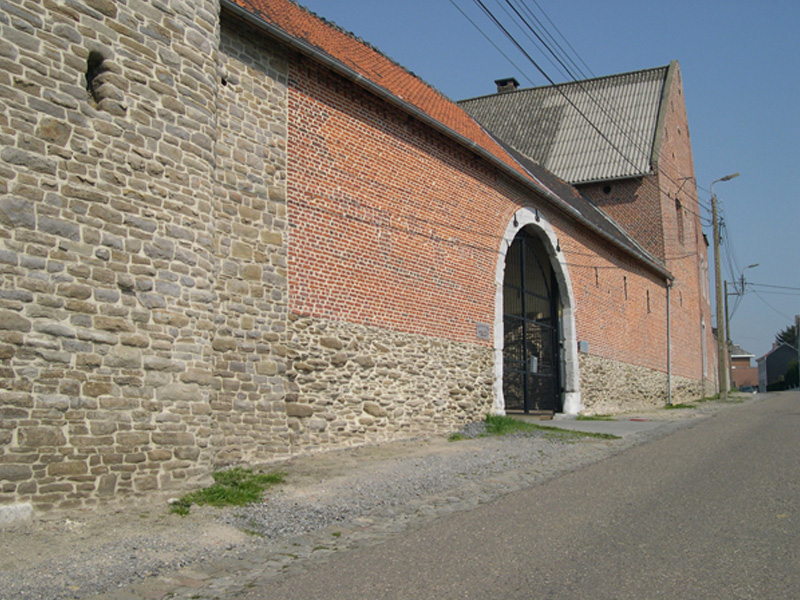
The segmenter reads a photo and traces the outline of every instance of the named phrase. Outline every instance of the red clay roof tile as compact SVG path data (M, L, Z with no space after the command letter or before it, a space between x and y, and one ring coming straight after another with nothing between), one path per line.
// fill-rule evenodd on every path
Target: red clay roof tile
M394 96L415 107L451 130L473 142L516 171L522 174L538 187L538 183L461 108L418 77L393 61L365 42L344 31L289 0L231 0L248 12L295 38L303 41L381 87Z

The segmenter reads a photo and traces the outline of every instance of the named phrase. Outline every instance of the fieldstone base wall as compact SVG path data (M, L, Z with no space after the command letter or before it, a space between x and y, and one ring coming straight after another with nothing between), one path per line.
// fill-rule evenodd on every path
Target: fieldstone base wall
M581 413L586 415L601 414L610 414L651 408L662 407L667 403L668 395L667 388L668 382L666 373L591 355L581 354L579 360L581 391ZM672 376L672 403L680 403L698 399L704 396L702 381Z
M293 452L303 452L399 438L425 433L449 432L470 421L482 419L492 408L492 348L335 321L290 315L289 342L286 347L288 384L286 408Z

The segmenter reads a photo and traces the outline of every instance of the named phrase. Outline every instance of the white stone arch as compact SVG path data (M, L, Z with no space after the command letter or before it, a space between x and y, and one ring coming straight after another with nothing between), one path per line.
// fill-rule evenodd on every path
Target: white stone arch
M580 387L578 365L578 353L574 314L575 302L570 278L563 252L559 251L559 243L552 226L538 209L531 207L522 207L515 212L508 224L499 249L496 270L496 282L494 332L494 414L505 414L505 406L503 392L503 357L504 335L503 312L503 289L506 254L517 234L524 228L535 231L543 241L559 286L559 300L562 314L560 327L563 344L561 349L562 371L562 380L564 389L563 410L564 414L576 414L581 410Z

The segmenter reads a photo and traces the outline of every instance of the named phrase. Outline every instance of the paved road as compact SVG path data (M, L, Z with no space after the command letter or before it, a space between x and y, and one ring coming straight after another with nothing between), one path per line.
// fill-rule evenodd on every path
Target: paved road
M536 487L426 525L424 529L393 537L381 545L340 552L309 570L290 573L236 596L240 599L380 599L516 598L537 599L670 598L771 599L800 597L800 393L785 393L766 400L731 409L677 432Z

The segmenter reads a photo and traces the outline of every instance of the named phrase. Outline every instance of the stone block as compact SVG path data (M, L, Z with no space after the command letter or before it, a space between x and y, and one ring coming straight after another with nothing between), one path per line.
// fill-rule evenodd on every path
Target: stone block
M331 364L338 367L342 366L347 363L348 359L346 352L336 352L330 359Z
M261 241L269 245L278 246L283 246L283 237L282 233L265 230L261 232Z
M375 361L371 356L367 355L361 355L354 358L353 361L354 362L363 368L371 368L375 366Z
M169 460L172 458L172 452L169 450L159 448L148 452L148 460L155 462L161 462Z
M0 528L3 528L4 526L16 524L30 520L33 515L33 506L29 503L20 503L8 505L0 506Z
M269 376L278 374L278 362L271 360L265 360L257 363L256 366L256 371L261 375Z
M145 348L149 346L150 342L149 338L145 335L132 333L121 333L119 340L122 345L140 348Z
M378 404L372 401L368 401L364 403L364 411L371 416L380 418L388 416L388 412Z
M80 226L75 223L43 216L38 217L38 230L42 232L79 242L81 238L80 231Z
M247 260L251 260L253 256L253 251L252 247L248 244L237 241L233 241L231 248L231 256L235 258Z
M48 322L50 323L39 323L34 326L35 331L57 337L74 338L76 337L76 332L74 328L60 323Z
M49 116L46 116L40 119L36 132L37 137L47 142L59 145L65 145L69 139L72 129L69 124Z
M337 350L341 350L344 346L343 342L339 339L335 337L329 336L322 336L319 341L320 345L323 347Z
M134 478L133 482L134 488L137 492L150 491L158 489L158 480L157 476L151 475L142 475Z
M43 447L56 447L66 445L66 437L60 429L49 427L20 427L18 433L20 446Z
M238 346L236 339L229 337L216 337L212 342L212 348L219 352L224 352L232 350L235 350Z
M90 423L90 430L92 435L101 436L108 435L113 433L117 431L117 425L115 422L107 421L94 421Z
M197 459L200 454L200 449L191 445L186 447L180 447L175 449L174 454L176 458L183 460L188 460L193 461Z
M13 228L20 227L30 229L35 229L35 215L33 203L24 199L11 197L0 199L0 224L4 225L9 228Z
M161 401L183 401L187 402L196 401L200 396L200 389L198 385L194 384L174 383L165 385L159 388L156 393L156 398Z
M114 496L118 477L117 474L105 474L98 479L97 486L97 492L99 496L105 498Z
M195 440L193 434L186 432L152 432L152 439L153 443L162 446L185 446L194 445Z
M130 332L134 331L134 327L131 323L124 319L116 317L96 316L94 319L94 323L97 328L105 331L122 332Z
M135 348L126 346L118 346L112 348L106 356L104 362L105 366L113 368L138 369L142 367L142 360L141 351Z
M73 461L50 463L47 468L47 475L56 477L82 475L88 473L88 467L85 462Z
M158 356L145 356L143 361L144 369L152 371L173 372L182 372L185 368L184 363Z
M305 426L312 431L323 432L328 426L328 422L322 419L309 419Z
M0 464L0 481L20 481L30 479L34 473L29 465L10 464Z
M29 332L31 329L31 322L16 312L8 310L0 310L0 330L12 331Z
M213 384L214 376L210 370L198 368L190 368L180 375L180 380L185 383L196 383L202 386L207 386Z
M294 402L287 402L285 405L286 415L292 417L308 417L313 415L314 411L312 407L306 404L301 404Z
M261 279L263 272L263 268L261 265L249 264L243 266L241 270L242 277L247 280L252 281L257 281Z

